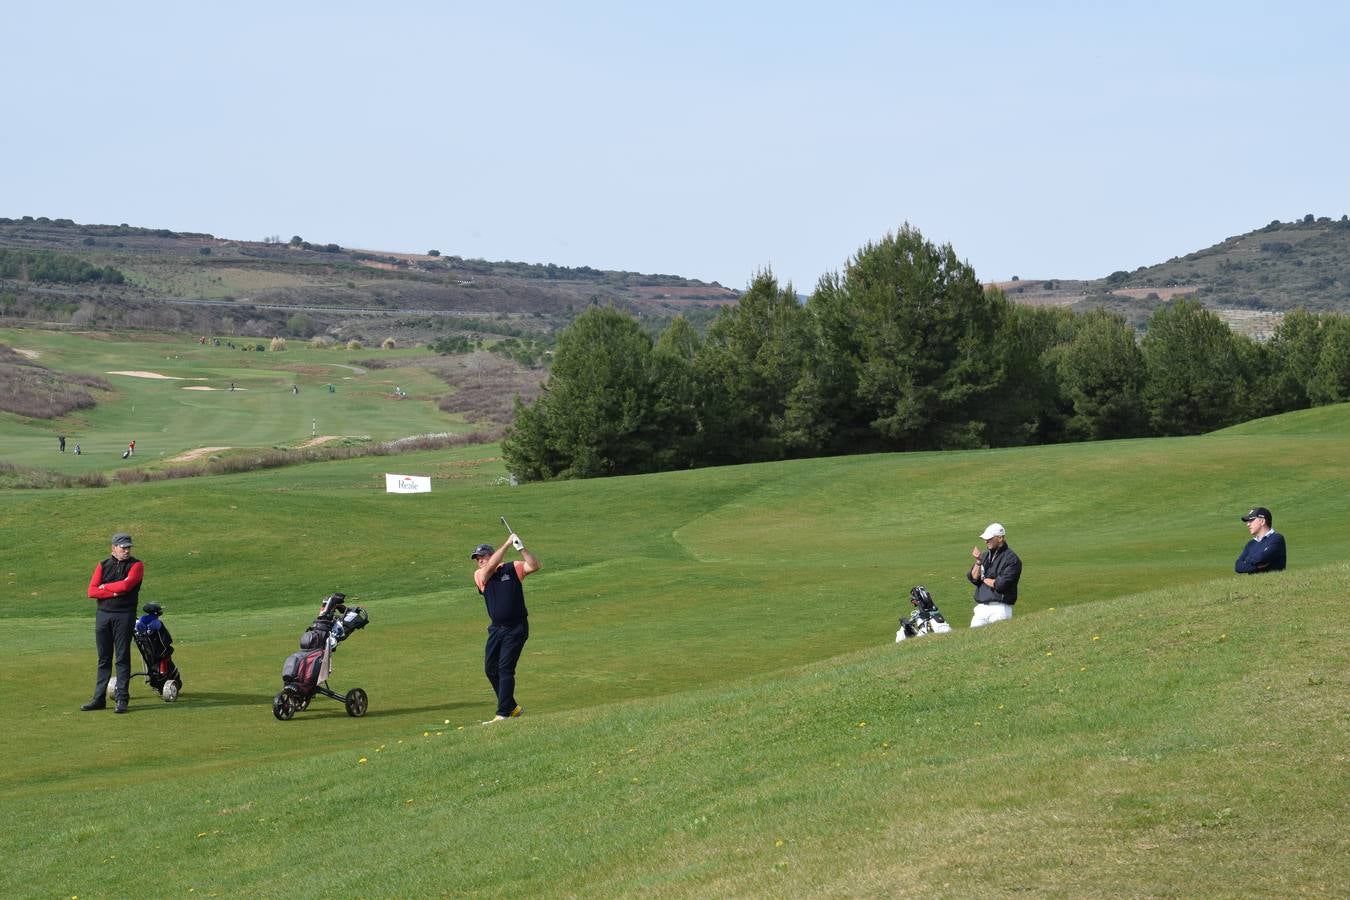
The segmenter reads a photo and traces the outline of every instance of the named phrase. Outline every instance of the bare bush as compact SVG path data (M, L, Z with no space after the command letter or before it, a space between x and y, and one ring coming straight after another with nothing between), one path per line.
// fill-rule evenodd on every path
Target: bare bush
M456 390L442 399L437 404L442 411L462 415L467 421L504 425L511 424L514 414L514 400L518 396L527 404L536 399L542 391L545 373L527 368L512 360L488 352L477 352L448 358L437 370L437 374Z
M278 336L276 336L271 339L269 347L272 352L278 352L285 351L287 347L287 342L285 338Z
M69 475L48 470L26 467L0 461L0 487L15 489L30 489L88 487L104 487L108 484L105 475L98 470L74 475Z
M328 335L316 335L310 339L309 344L312 349L320 349L324 350L331 349L336 343L335 339Z
M396 349L397 345L395 338L387 336L381 344L381 349L386 350L392 350Z
M85 388L112 391L112 386L105 380L99 377L55 372L16 352L6 345L0 344L0 410L33 418L52 419L74 410L90 408L96 405L96 401Z
M346 346L349 351L354 351L364 349L361 340L353 339L348 341Z

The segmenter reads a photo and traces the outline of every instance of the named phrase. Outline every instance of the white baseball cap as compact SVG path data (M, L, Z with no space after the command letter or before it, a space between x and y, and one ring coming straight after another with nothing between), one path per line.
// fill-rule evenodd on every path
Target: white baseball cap
M1005 536L1005 527L998 523L991 523L983 532L980 536L981 539L986 541L996 536Z

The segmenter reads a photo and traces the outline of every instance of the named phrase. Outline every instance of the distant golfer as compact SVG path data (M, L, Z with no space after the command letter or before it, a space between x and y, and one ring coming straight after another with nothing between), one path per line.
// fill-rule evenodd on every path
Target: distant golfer
M111 556L95 566L88 588L88 596L97 601L95 633L98 662L95 690L90 701L81 707L85 712L105 708L107 687L115 661L117 678L114 694L116 714L127 712L131 674L130 647L143 575L143 563L132 556L132 537L126 533L117 533L111 537Z
M976 628L995 621L1010 619L1018 594L1018 584L1022 570L1022 561L1006 542L1006 531L1000 523L991 523L979 536L987 544L983 553L978 546L972 549L972 556L977 560L967 574L967 578L975 587L974 597L975 607L970 627Z
M1235 564L1235 573L1254 574L1272 571L1283 571L1286 566L1286 544L1284 536L1273 530L1273 517L1269 509L1262 507L1255 507L1242 517L1252 538L1244 547Z
M59 452L64 453L66 446L66 439L64 435L60 435L58 438Z
M474 575L475 583L484 600L490 620L484 656L485 673L497 697L496 716L482 724L490 724L521 715L523 711L514 696L516 666L529 635L528 621L522 582L524 578L540 569L541 563L523 544L517 535L512 533L501 547L495 549L488 543L479 544L470 555L477 565ZM503 562L504 555L513 545L519 552L523 561Z

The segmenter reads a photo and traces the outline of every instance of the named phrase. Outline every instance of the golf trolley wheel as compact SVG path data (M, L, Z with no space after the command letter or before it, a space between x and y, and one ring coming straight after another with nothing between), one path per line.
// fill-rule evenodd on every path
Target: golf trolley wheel
M272 709L274 715L278 720L285 721L292 718L296 710L291 694L283 690L276 695L273 700Z
M360 717L364 715L368 707L368 698L366 692L359 688L354 688L345 695L345 705L347 713L353 717Z

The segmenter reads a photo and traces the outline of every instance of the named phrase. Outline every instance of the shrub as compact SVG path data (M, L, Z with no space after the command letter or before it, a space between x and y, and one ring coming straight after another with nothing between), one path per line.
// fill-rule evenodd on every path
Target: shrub
M316 335L310 339L309 345L313 349L331 349L336 343L335 339L328 335Z
M276 352L285 351L287 346L286 339L278 336L271 339L270 346L271 351Z
M348 341L346 346L348 350L354 351L364 349L361 341L356 339L352 339Z
M381 344L381 348L384 350L392 350L396 349L396 340L392 337L387 337Z

